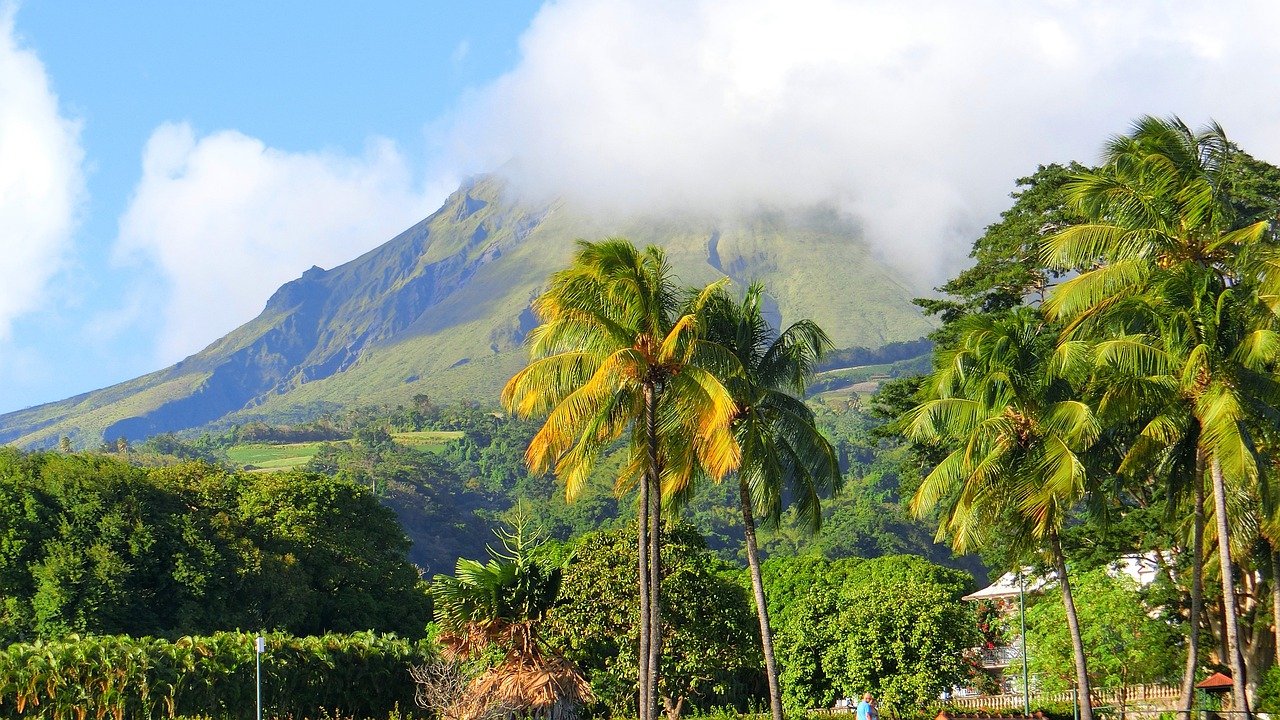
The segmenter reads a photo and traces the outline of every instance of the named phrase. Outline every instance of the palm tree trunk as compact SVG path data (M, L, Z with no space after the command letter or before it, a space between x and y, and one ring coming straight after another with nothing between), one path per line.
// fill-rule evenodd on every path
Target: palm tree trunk
M643 481L646 485L647 547L641 548L641 555L648 553L647 568L648 576L646 596L642 598L648 617L647 657L644 661L644 681L647 688L646 703L639 720L653 720L658 714L658 684L662 634L659 603L661 574L660 535L661 494L656 409L657 389L651 382L645 385L647 450L649 457Z
M1194 491L1195 495L1193 516L1192 569L1192 581L1187 656L1182 688L1180 711L1183 720L1190 720L1194 702L1196 671L1198 665L1200 617L1203 603L1203 552L1205 519L1204 506L1205 497L1204 488L1204 453L1197 451Z
M1280 665L1280 551L1275 542L1270 542L1271 550L1270 554L1272 574L1272 580L1271 584L1273 609L1273 626L1275 646L1274 651L1274 662Z
M763 588L750 490L743 478L739 477L739 485L746 541L747 555L760 627L761 640L767 676L773 720L783 720L783 713L778 676L766 599Z
M648 553L648 510L649 502L648 493L649 485L646 477L640 480L637 513L638 539L639 615L638 682L638 718L645 718L649 694L648 675L649 642L650 638Z
M639 618L640 625L638 657L638 708L637 717L642 720L652 717L651 707L653 695L651 690L649 668L651 629L648 550L649 546L649 470L647 466L639 483L637 518L638 536ZM656 458L656 424L653 388L646 385L644 389L644 420L646 424L648 452L651 466Z
M1093 720L1093 713L1090 684L1087 671L1087 665L1079 623L1065 564L1065 558L1058 535L1055 533L1050 536L1051 548L1055 565L1059 578L1065 612L1072 641L1080 708L1080 720Z
M1223 596L1224 624L1228 657L1233 677L1233 697L1236 711L1243 713L1244 720L1249 720L1251 715L1246 692L1246 676L1240 646L1239 626L1230 548L1229 528L1227 518L1225 481L1219 459L1215 455L1211 463L1216 521Z
M652 474L650 491L649 534L649 565L650 617L649 668L651 703L651 718L656 718L660 709L658 703L661 655L662 651L662 631L660 601L661 567L661 491L656 466Z

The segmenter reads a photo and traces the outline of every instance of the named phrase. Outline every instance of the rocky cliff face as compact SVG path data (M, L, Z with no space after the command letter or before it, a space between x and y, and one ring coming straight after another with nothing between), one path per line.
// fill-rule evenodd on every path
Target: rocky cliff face
M842 347L915 339L930 328L908 300L918 291L867 251L854 230L831 213L765 214L728 223L694 219L633 219L615 222L578 216L558 204L534 207L509 200L497 179L483 178L462 186L436 213L377 248L331 271L314 267L277 290L258 317L176 365L138 379L65 400L0 416L0 442L46 447L65 434L84 444L124 437L136 440L158 433L253 417L296 419L351 405L400 402L422 391L444 400L468 398L495 404L497 388L521 362L520 345L534 320L528 306L547 276L569 259L575 239L622 235L638 243L663 244L683 282L700 284L727 274L739 285L758 278L769 284L771 311L781 321L813 316Z

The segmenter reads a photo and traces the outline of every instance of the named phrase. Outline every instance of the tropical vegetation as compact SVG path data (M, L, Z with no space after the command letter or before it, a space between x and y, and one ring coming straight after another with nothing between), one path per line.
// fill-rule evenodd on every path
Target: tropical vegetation
M663 505L686 496L693 489L695 474L702 471L719 480L739 464L740 451L728 428L736 406L721 380L733 358L702 339L705 321L704 307L717 285L707 286L681 308L664 252L653 245L641 251L621 238L594 243L582 242L570 266L552 276L547 290L533 303L541 323L529 336L531 363L510 380L502 392L503 405L519 416L546 415L545 423L529 444L526 457L531 470L540 475L554 469L571 500L580 493L592 467L612 444L628 433L631 457L617 481L620 487L638 486L638 585L640 598L639 711L643 719L656 715L663 638L661 628L661 521Z
M255 717L257 692L253 633L226 632L168 640L148 637L71 635L55 640L12 644L0 653L0 716L7 719L46 718L50 719L215 717L230 720L251 720ZM261 657L264 717L317 717L322 708L338 717L386 717L398 708L413 708L414 686L404 668L432 656L429 643L367 632L354 634L299 637L278 633L265 634L266 650Z
M976 651L1013 635L1006 622L963 599L987 571L1039 578L1026 616L1034 686L1078 690L1081 720L1093 720L1093 690L1181 679L1183 714L1192 711L1194 684L1216 669L1233 677L1233 706L1244 713L1274 707L1280 655L1280 317L1280 171L1237 149L1216 125L1194 131L1177 119L1143 118L1110 142L1098 165L1045 166L1020 182L1012 207L974 243L971 265L918 304L941 321L929 340L874 350L836 347L812 319L775 317L764 284L681 286L663 250L617 238L584 243L538 294L525 327L530 361L505 384L501 409L414 397L411 404L330 411L291 427L250 422L219 434L104 443L96 452L0 450L0 637L17 659L0 670L0 715L69 717L76 702L97 716L236 715L243 710L200 701L223 681L200 674L227 663L240 684L249 634L217 634L235 627L267 631L282 653L314 634L373 656L386 697L361 708L297 679L298 703L277 711L307 717L329 702L344 713L418 712L440 717L679 715L769 709L773 720L872 691L887 714L903 717L931 709L953 688L1000 685L977 668ZM309 658L280 662L314 680ZM493 543L489 528L504 518L515 523ZM1117 568L1144 565L1141 586ZM345 660L328 658L334 677L347 678Z
M530 713L567 720L577 717L583 706L594 700L589 686L576 667L544 642L541 629L561 590L562 569L536 556L544 538L523 513L515 515L510 528L496 530L502 549L489 548L489 563L460 558L454 576L437 575L431 589L445 662L473 663L496 651L502 658L485 669L444 703L436 702L439 713L446 717L468 720L509 714L518 718Z
M900 385L890 402L902 416L897 428L916 444L917 456L932 470L916 492L914 508L927 517L940 508L939 535L959 547L979 547L996 567L1021 568L1046 552L1060 588L1084 717L1090 717L1088 684L1107 660L1086 649L1084 623L1072 603L1067 558L1074 551L1083 567L1104 565L1125 549L1157 557L1173 589L1170 601L1189 628L1182 709L1188 713L1204 647L1198 638L1207 628L1202 577L1210 568L1202 551L1207 529L1216 543L1220 622L1215 662L1234 678L1234 706L1247 714L1258 667L1272 663L1255 639L1248 653L1240 624L1276 626L1276 606L1260 621L1259 583L1280 589L1280 576L1248 557L1248 543L1264 543L1269 566L1275 507L1271 497L1278 383L1276 227L1280 172L1238 150L1216 125L1195 132L1178 119L1143 118L1109 143L1100 167L1046 167L1026 180L1014 206L974 247L977 264L940 289L953 297L920 302L943 319L933 373L926 381ZM1205 507L1206 475L1213 507Z
M730 426L741 453L736 473L748 564L758 619L773 720L783 720L783 707L767 603L762 580L756 532L756 515L769 527L777 528L782 518L784 498L793 498L798 516L813 533L821 529L821 497L837 494L843 483L834 447L817 429L814 413L803 401L806 385L831 342L824 331L809 319L797 321L779 332L765 320L762 309L765 287L757 283L751 285L740 303L722 291L709 306L708 339L731 353L742 371L723 378L736 407Z

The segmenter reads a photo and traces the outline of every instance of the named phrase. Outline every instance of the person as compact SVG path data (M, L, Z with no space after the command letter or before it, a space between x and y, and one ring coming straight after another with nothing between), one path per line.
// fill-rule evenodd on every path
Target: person
M858 703L856 714L856 720L878 720L878 713L872 696L869 692L863 694L861 702Z

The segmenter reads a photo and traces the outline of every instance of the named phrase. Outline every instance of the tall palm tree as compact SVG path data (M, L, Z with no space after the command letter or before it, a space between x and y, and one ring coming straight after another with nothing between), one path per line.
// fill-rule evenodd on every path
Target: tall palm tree
M899 421L909 439L947 449L950 453L925 477L911 502L911 510L921 518L941 507L938 537L962 552L991 542L1047 550L1057 573L1073 645L1082 720L1093 720L1090 687L1079 624L1059 533L1070 510L1084 498L1088 490L1083 454L1098 438L1100 428L1089 405L1079 400L1073 347L1055 352L1056 331L1046 325L1034 309L1022 308L1004 317L972 316L961 321L957 345L941 355L925 386L926 398Z
M731 425L742 454L737 474L746 545L768 681L773 720L784 720L768 611L761 576L756 533L756 511L766 525L777 527L782 514L785 496L794 498L800 516L813 532L821 526L820 496L838 491L843 483L834 449L816 428L814 414L800 398L820 356L833 346L824 331L812 320L800 320L779 333L765 321L761 306L764 286L753 282L740 304L721 291L709 305L708 338L735 355L743 373L723 379L738 408Z
M650 246L641 251L625 239L615 238L597 242L580 241L571 264L551 277L548 288L535 300L534 311L542 323L529 334L531 362L505 385L502 403L517 416L548 415L527 449L526 462L535 474L553 470L564 481L568 498L575 498L603 452L629 432L630 461L621 482L638 484L638 568L640 597L639 717L647 720L657 713L656 689L661 651L661 622L658 599L661 572L659 526L663 494L681 493L698 467L718 479L737 467L740 455L729 426L735 411L733 400L718 378L735 374L732 357L701 339L703 328L702 308L719 285L708 286L681 315L669 265L661 248Z
M1238 218L1232 203L1231 175L1224 171L1236 151L1216 124L1196 134L1180 120L1146 117L1139 120L1130 134L1110 141L1100 170L1080 175L1066 187L1070 204L1087 220L1046 239L1042 255L1051 266L1080 273L1059 286L1043 306L1048 317L1069 321L1065 337L1119 338L1123 363L1135 367L1151 365L1151 376L1165 375L1199 429L1198 444L1211 478L1229 656L1236 707L1248 715L1245 669L1241 653L1227 509L1228 482L1245 488L1258 482L1258 456L1248 426L1280 398L1274 370L1280 346L1276 317L1280 269L1265 221L1246 222Z

